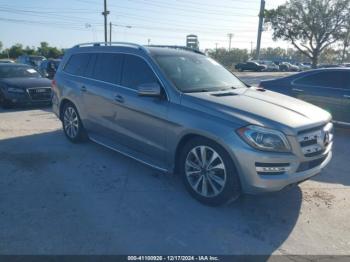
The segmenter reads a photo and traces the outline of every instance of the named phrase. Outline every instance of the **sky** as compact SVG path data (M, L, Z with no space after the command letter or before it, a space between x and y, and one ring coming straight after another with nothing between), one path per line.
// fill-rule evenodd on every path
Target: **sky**
M215 46L228 48L229 42L228 34L233 33L231 48L245 48L249 50L256 45L260 0L129 0L107 0L107 7L110 12L108 16L108 22L112 22L112 41L123 41L147 44L171 45L186 45L186 34L197 34L200 44L200 49L215 48ZM0 0L0 40L5 48L19 42L25 46L37 46L43 41L60 48L68 48L78 43L104 41L103 17L101 13L103 9L103 0ZM271 31L263 31L261 47L289 47L288 43L280 41L273 42ZM275 8L287 0L266 0L266 9Z

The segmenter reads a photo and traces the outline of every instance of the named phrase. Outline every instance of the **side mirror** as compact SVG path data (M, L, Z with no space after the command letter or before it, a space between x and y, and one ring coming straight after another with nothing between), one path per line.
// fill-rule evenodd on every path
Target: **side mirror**
M159 97L161 94L161 88L159 84L157 83L145 83L147 84L142 84L138 86L138 94L139 96L154 97Z

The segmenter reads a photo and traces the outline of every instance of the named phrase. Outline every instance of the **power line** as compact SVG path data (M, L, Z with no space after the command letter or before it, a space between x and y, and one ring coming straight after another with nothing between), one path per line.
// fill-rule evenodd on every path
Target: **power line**
M195 10L193 10L183 9L171 6L159 6L158 4L158 7L166 8L169 10L176 10L193 14L195 13L196 14L196 18L198 18L198 15L204 15L206 20L207 18L208 20L208 14L213 14L211 13L199 12ZM136 11L145 11L145 9L150 9L150 11L154 11L154 8L151 7L156 5L152 4L147 4L147 7L143 6L142 8L132 7L128 7L119 5L111 4L110 7L115 7L119 9L124 9ZM239 13L241 14L230 14L229 17L240 17L240 19L245 18L253 17L257 17L257 15L247 15L243 14ZM95 4L97 3L86 0L76 0L76 1L89 4ZM215 18L216 20L227 21L232 21L232 19L229 19ZM188 14L178 14L178 13L175 15L180 16L184 16L188 17ZM223 16L222 13L215 13L218 15ZM151 6L150 8L148 7Z

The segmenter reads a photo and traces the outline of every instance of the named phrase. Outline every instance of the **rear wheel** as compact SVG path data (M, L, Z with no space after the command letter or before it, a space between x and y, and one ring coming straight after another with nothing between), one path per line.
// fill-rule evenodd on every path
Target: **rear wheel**
M71 142L76 143L85 141L87 139L87 135L85 130L82 124L80 117L76 108L72 103L69 102L64 105L63 109L63 113L62 120L64 132L66 136Z
M203 138L195 138L184 146L180 159L180 171L183 177L184 184L192 196L204 204L215 206L223 204L236 199L240 196L241 191L239 178L232 160L226 151L221 146L210 140Z

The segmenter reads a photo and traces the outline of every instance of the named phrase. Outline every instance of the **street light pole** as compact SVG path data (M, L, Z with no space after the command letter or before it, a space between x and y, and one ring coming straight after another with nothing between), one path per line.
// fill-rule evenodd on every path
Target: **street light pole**
M260 55L261 39L263 28L264 13L265 7L265 0L261 0L260 8L259 19L258 35L257 38L256 55L256 60L259 60Z
M110 45L112 42L112 22L110 22L109 26L110 24L110 34L109 39Z
M107 43L107 15L111 12L107 11L107 0L104 0L104 12L103 10L102 14L104 17L104 33L105 43Z
M231 49L231 43L233 35L234 34L230 33L228 34L229 40L229 52Z

